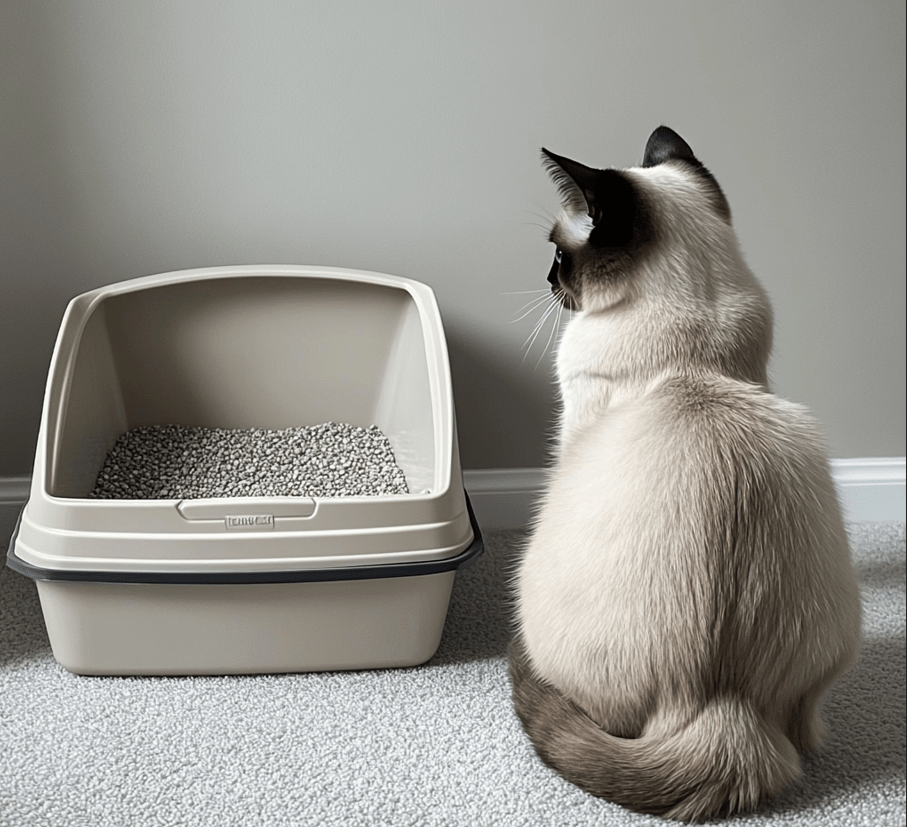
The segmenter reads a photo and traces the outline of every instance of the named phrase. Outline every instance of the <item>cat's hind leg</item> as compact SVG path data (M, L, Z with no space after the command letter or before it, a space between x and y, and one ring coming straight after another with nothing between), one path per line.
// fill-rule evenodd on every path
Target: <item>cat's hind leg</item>
M786 722L782 718L781 725L788 738L801 755L816 751L823 745L828 731L820 713L820 703L823 695L842 674L848 670L856 659L858 650L856 644L837 657L836 661L830 664L826 671L789 705Z
M785 733L800 755L817 751L825 741L827 729L820 713L820 702L823 694L839 675L840 669L834 669L825 675L794 701L789 708L785 729Z
M818 705L821 692L812 691L800 697L790 708L786 729L786 735L799 754L806 754L818 750L824 741L826 734L826 727L819 714Z

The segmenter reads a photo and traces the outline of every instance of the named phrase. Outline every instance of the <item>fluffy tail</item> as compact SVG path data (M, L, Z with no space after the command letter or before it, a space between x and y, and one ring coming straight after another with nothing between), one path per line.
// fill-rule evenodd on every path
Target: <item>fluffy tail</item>
M751 808L762 798L774 795L801 774L798 754L789 740L746 703L735 699L715 699L686 728L667 738L643 737L635 740L608 735L557 690L534 675L522 644L516 641L511 649L510 667L515 709L540 758L565 778L590 793L640 812L689 822Z

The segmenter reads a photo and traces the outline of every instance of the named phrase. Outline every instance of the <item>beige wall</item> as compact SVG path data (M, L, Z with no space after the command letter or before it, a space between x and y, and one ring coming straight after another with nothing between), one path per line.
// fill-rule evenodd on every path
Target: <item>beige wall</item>
M729 197L746 256L774 299L777 341L772 372L777 392L810 406L825 424L835 457L904 456L905 113L904 2L603 2L599 0L510 0L474 3L360 2L4 0L0 7L0 477L30 471L46 370L59 320L69 298L94 286L150 273L225 263L315 263L371 269L416 278L436 289L449 336L464 467L523 467L543 464L552 406L550 360L541 356L547 328L524 361L521 349L539 314L517 321L527 290L544 288L551 253L541 226L557 207L555 192L538 163L541 145L594 166L637 164L650 129L664 122L680 131L718 178Z

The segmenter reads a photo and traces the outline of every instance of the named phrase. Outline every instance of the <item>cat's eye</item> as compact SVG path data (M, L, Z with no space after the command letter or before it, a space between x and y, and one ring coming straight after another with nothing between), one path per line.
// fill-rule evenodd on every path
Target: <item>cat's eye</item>
M561 269L561 262L563 257L563 253L561 249L557 247L555 257L547 278L548 282L555 288L559 287L558 273Z

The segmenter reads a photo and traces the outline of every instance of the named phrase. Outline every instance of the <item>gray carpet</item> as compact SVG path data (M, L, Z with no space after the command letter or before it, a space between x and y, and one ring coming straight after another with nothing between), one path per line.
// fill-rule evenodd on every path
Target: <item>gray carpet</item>
M459 574L441 649L427 665L413 669L372 672L205 678L89 678L72 675L56 664L49 650L34 583L4 568L0 577L0 822L5 827L147 827L189 825L204 827L434 825L573 827L664 823L591 797L556 776L536 759L511 710L504 657L507 638L505 574L521 534L489 531L485 559ZM806 761L803 781L777 801L731 823L742 825L905 825L905 525L849 526L865 602L864 646L858 665L827 697L824 713L832 735L825 752Z

